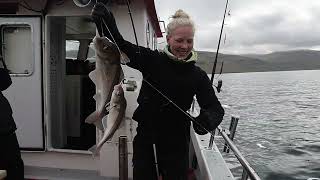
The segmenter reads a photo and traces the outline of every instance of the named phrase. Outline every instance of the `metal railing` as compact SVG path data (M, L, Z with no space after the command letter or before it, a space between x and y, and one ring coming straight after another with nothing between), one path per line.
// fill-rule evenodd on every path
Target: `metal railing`
M239 117L232 116L231 118L230 131L230 135L227 134L223 128L222 130L221 126L219 126L217 128L219 132L225 141L225 145L228 148L224 148L228 153L230 148L233 152L235 156L243 168L243 170L241 180L246 180L250 177L250 180L261 180L261 179L245 158L241 153L233 142L234 134L235 136L236 127L238 123ZM197 101L195 97L194 98L192 105L189 112L193 114L198 111L197 104L196 106ZM215 130L211 131L211 136L209 142L208 149L212 149L214 138Z
M261 180L261 179L245 158L241 153L233 142L228 135L219 125L217 129L225 141L226 145L232 150L235 156L236 157L243 168L243 172L242 175L241 180L247 180L248 178L248 177L252 180ZM236 117L231 117L234 118ZM234 135L234 132L233 133Z

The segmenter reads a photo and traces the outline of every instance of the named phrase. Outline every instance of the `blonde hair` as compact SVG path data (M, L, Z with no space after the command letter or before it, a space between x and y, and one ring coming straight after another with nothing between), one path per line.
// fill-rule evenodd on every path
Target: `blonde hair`
M189 15L185 12L183 10L179 9L179 11L178 9L172 17L171 15L171 20L167 26L167 35L171 35L171 34L177 27L186 26L191 26L194 34L195 30L195 26L194 23L191 19Z

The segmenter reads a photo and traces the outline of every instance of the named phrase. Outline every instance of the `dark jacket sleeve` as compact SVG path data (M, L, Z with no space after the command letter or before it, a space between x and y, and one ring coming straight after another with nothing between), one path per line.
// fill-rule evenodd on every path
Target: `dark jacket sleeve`
M4 95L3 96L2 91L6 90L11 84L12 83L9 74L8 70L3 68L0 68L0 136L3 135L7 135L15 131L16 130L16 126L14 121L12 117L12 110L10 105L8 101Z
M201 125L200 127L197 123L194 126L195 131L199 134L206 134L207 130L211 131L218 127L218 125L222 122L224 114L224 110L215 94L214 90L211 84L210 80L205 72L201 70L200 74L201 74L197 88L196 93L197 100L199 104L200 108L200 112L199 116L194 119ZM205 130L201 127L201 126L205 128Z
M12 83L11 78L9 74L9 71L7 69L1 68L0 69L0 91L3 91L7 89Z

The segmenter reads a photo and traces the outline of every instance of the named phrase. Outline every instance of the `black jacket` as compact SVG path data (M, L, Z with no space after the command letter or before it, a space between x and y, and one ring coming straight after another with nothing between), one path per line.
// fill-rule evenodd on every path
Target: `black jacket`
M92 17L96 24L100 34L103 32L110 32L112 36L109 33L105 34L109 39L114 39L124 53L129 57L130 61L129 66L142 72L144 78L138 99L138 106L132 118L138 122L137 135L145 140L160 141L167 141L184 142L189 141L190 136L189 132L190 124L190 118L181 111L186 112L191 106L195 94L201 110L198 122L205 121L207 126L205 128L209 130L215 129L222 121L224 114L224 110L221 105L216 96L210 81L206 73L192 62L185 63L177 62L171 59L163 52L142 47L139 47L125 40L119 32L114 18L111 12L103 6L95 6L92 13ZM105 27L101 26L101 16L104 20L111 31L107 31ZM163 97L164 94L169 100Z
M8 70L4 69L5 68L0 68L0 135L6 135L11 133L15 131L16 130L16 126L14 121L12 117L12 110L10 105L8 101L4 95L3 96L2 91L6 90L11 84L11 79L9 75Z
M153 137L157 140L168 140L168 138L179 141L182 138L189 138L190 118L173 105L175 104L185 112L190 109L195 94L200 107L209 117L213 117L211 127L205 127L211 130L215 128L221 123L224 113L223 109L215 94L214 90L206 73L192 62L183 63L172 60L163 52L155 51L142 47L138 47L122 39L118 39L118 44L121 50L127 54L130 59L129 66L142 72L144 79L138 99L139 105L134 114L133 119L139 122L137 132L148 139ZM157 90L169 98L172 102L163 97ZM150 84L155 87L150 87Z

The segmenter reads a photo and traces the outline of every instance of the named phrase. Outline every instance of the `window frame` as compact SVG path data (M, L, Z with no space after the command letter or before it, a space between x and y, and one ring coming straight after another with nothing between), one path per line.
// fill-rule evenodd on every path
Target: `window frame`
M9 73L11 76L18 77L27 77L32 76L35 70L35 58L33 34L33 27L31 24L27 23L4 23L6 24L1 24L0 28L1 34L1 54L3 58L4 61L6 62L6 58L4 54L5 52L5 41L4 43L5 37L4 32L5 28L17 28L22 27L31 29L30 30L30 37L31 51L30 55L31 55L30 65L30 69L26 69L29 70L28 73L15 72L11 72L9 68ZM8 67L8 63L5 64L7 64Z

